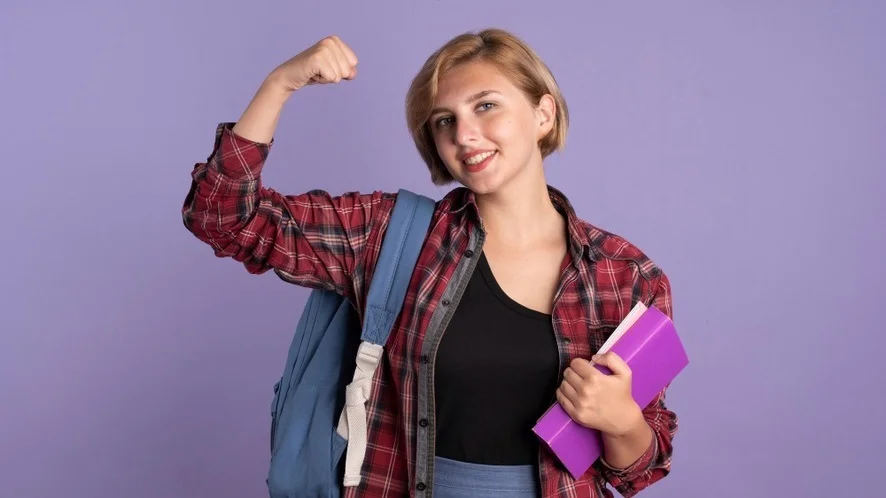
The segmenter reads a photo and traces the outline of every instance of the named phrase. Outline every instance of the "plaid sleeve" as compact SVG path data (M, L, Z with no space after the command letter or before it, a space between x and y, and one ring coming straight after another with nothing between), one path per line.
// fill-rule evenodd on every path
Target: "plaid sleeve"
M284 195L262 185L260 175L273 142L265 144L247 140L232 132L233 123L223 123L218 126L213 150L206 163L197 163L191 174L192 184L182 207L183 224L193 235L210 246L217 257L230 257L243 264L249 272L260 274L272 269L284 280L300 285L335 291L350 298L359 298L360 275L373 223L390 208L390 195L379 192L369 194L349 193L334 197L324 191L314 190L296 195Z
M600 474L625 498L630 498L657 481L668 475L671 468L672 442L677 430L677 418L674 412L668 409L665 403L666 389L658 393L656 397L643 411L645 419L653 430L654 435L652 443L645 453L629 467L624 469L614 469L600 459ZM670 284L666 275L661 273L650 304L664 313L673 320L673 311Z

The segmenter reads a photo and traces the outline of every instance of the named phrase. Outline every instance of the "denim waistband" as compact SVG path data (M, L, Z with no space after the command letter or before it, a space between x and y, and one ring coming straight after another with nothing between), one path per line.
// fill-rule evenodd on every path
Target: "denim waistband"
M475 498L479 497L536 498L540 495L537 468L533 465L502 466L477 464L462 462L436 457L434 469L433 494L434 498Z

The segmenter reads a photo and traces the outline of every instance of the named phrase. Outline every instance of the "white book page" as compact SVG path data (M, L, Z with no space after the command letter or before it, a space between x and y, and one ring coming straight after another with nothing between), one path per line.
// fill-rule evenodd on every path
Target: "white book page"
M597 354L602 354L608 352L611 348L630 328L643 314L648 309L642 302L638 302L625 318L606 341L600 349Z

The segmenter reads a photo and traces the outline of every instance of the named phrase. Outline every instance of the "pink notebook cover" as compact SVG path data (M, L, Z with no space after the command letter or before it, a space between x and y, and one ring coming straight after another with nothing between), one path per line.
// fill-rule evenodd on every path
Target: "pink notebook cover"
M608 348L626 361L632 372L632 396L641 407L646 407L689 363L686 352L671 320L658 309L651 307L644 310L636 309L634 314L641 313L633 324L628 325L632 317L626 318L627 331ZM589 469L602 453L602 439L599 431L582 426L572 420L559 404L555 403L539 420L532 430L556 456L576 480ZM602 366L594 366L601 371L611 375L610 370ZM645 308L641 303L640 308Z

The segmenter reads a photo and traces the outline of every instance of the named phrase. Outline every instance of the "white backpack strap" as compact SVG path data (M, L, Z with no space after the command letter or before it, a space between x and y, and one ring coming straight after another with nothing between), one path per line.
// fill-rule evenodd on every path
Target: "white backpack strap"
M355 486L359 484L361 478L360 474L365 455L367 443L367 419L366 404L369 398L373 378L384 350L381 346L364 341L359 345L356 363L356 367L353 380L346 388L345 404L338 423L337 432L348 441L346 452L345 468L343 486Z

